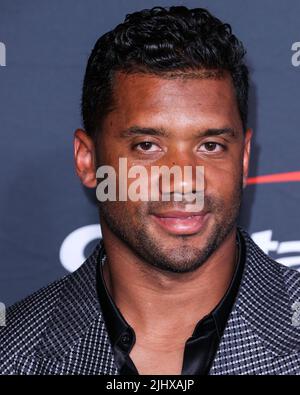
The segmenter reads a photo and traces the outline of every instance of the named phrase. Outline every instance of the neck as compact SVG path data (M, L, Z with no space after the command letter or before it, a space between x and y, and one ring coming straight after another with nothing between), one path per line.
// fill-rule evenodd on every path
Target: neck
M236 227L226 238L221 245L201 267L192 273L169 273L150 266L137 257L130 249L112 234L106 234L103 226L104 243L107 259L103 269L104 278L108 289L114 301L122 313L127 322L132 326L135 331L152 337L169 338L170 334L176 332L178 338L186 338L187 334L191 335L196 324L201 318L210 313L223 297L230 284L234 272L236 259ZM180 316L180 328L177 322Z

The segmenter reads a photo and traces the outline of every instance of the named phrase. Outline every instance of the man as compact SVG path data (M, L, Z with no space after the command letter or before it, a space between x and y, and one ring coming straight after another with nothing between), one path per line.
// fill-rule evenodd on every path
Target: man
M187 195L181 194L182 200L174 198L186 181L171 180L169 194L172 199L99 199L99 210L103 239L89 258L76 272L52 284L10 308L7 315L7 326L1 329L0 370L2 374L235 374L300 374L300 330L293 317L293 308L300 300L300 277L298 273L277 263L263 253L244 230L237 226L237 219L248 172L252 131L247 126L248 71L244 61L245 52L241 43L231 32L231 28L203 9L190 10L184 7L159 8L128 14L124 22L98 40L89 59L83 86L82 109L84 128L75 132L75 160L77 173L85 187L96 188L107 176L98 177L97 169L106 166L116 170L118 190L126 184L118 168L120 158L125 158L128 171L138 164L150 174L154 166L203 168L204 174L204 196L203 207L187 211ZM197 192L197 180L193 174L189 192ZM126 182L129 190L134 180L128 178ZM164 190L159 177L160 198Z

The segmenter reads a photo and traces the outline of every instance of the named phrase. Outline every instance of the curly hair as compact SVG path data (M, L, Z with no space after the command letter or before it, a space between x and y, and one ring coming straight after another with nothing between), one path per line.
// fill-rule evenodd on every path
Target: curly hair
M94 137L100 129L103 119L113 109L113 90L114 78L117 72L132 73L146 73L159 75L164 77L189 75L200 70L213 73L226 71L230 73L235 90L239 112L244 130L246 129L248 108L248 69L244 61L245 50L242 43L232 33L230 25L221 21L202 8L189 9L184 6L173 6L169 8L156 7L126 15L124 22L102 36L97 41L88 60L83 86L82 97L82 115L84 127L88 134Z

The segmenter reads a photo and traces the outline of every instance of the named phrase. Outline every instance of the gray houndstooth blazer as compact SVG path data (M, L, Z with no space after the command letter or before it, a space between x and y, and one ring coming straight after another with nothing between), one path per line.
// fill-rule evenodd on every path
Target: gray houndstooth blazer
M6 327L0 327L0 374L27 374L50 375L75 374L96 375L100 374L113 375L118 374L112 350L98 300L96 289L96 276L95 271L101 247L100 242L94 252L77 271L44 288L8 309ZM210 375L271 374L285 375L292 374L300 374L300 321L292 305L300 301L300 274L274 261L261 250L244 230L240 229L246 243L246 266L238 295L210 371Z

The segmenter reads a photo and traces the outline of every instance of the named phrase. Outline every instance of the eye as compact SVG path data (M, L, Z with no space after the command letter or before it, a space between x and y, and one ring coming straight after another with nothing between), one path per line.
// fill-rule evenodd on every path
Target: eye
M139 151L146 152L160 152L161 150L159 146L152 142L146 141L139 143L134 146L135 149Z
M202 144L199 149L200 152L211 152L216 153L224 151L226 148L224 145L216 142L207 142L203 144Z

